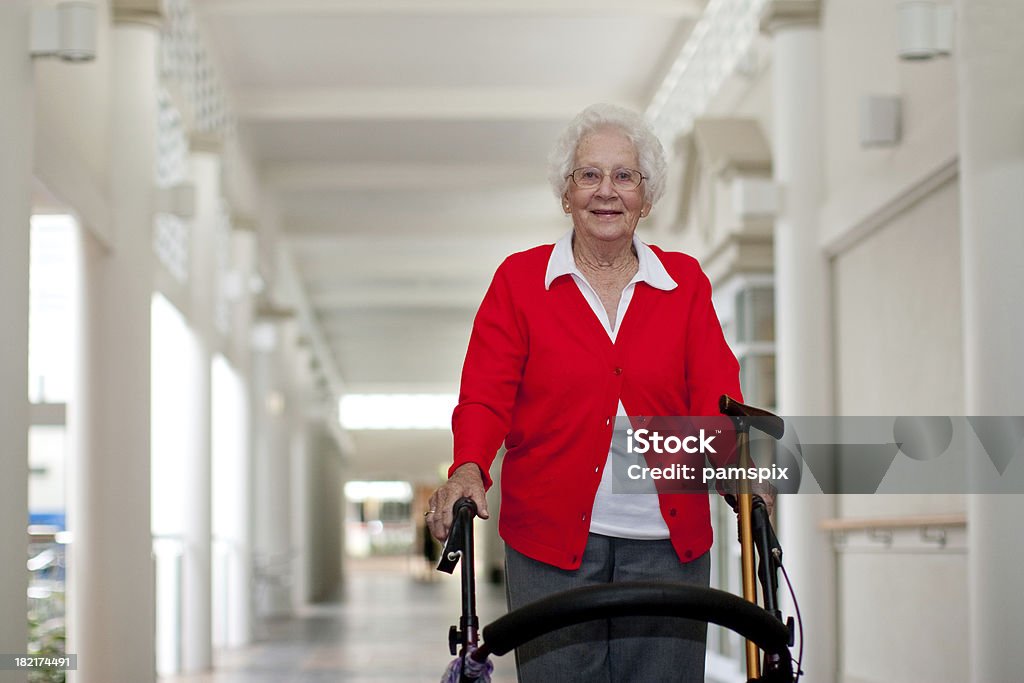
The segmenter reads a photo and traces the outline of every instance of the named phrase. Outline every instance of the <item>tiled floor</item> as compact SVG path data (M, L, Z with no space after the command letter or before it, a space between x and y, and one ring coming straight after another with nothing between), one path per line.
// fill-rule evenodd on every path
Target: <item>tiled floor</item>
M245 649L218 653L213 673L159 679L164 683L408 683L439 680L452 657L448 654L447 635L450 624L457 623L461 608L458 572L453 576L436 573L439 580L430 583L414 578L407 557L389 560L349 561L343 599L337 604L315 606L292 618L261 623L256 630L256 643ZM504 588L479 581L477 585L478 613L484 625L505 612ZM496 658L493 683L512 683L516 680L512 655Z

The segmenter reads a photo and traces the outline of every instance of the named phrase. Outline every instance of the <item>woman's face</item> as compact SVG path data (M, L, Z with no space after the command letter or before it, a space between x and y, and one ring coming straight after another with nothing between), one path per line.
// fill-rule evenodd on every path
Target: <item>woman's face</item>
M605 241L631 240L640 217L646 215L652 207L644 200L643 181L636 189L625 191L612 186L610 174L613 170L624 168L639 170L639 163L636 151L631 141L621 130L613 127L599 129L584 136L578 144L573 168L594 167L606 174L597 188L580 188L570 178L563 200L563 210L572 215L575 231L584 237Z

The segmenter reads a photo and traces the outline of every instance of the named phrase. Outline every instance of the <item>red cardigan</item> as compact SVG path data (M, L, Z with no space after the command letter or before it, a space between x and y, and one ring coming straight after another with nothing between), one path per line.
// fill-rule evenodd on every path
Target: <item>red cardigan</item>
M499 533L510 546L529 557L565 569L578 569L588 537L591 511L609 450L619 399L630 416L718 415L718 397L725 392L740 399L737 362L727 345L712 304L710 283L693 257L652 247L678 287L667 292L638 282L614 344L569 275L557 277L546 291L543 281L553 245L546 245L509 256L499 267L476 316L463 370L460 398L453 415L454 461L449 474L464 463L478 464L488 488L493 484L488 471L503 440L507 449L503 465ZM712 535L707 494L659 494L661 510L673 545L682 562L698 558L711 547Z

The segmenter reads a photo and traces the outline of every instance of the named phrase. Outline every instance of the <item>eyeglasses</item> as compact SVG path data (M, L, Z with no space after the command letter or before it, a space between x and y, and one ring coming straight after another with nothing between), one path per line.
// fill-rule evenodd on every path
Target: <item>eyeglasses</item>
M574 170L567 178L571 178L576 185L583 189L593 189L600 185L606 175L610 177L613 187L622 191L635 190L645 178L639 171L626 168L618 168L608 173L594 167L582 167Z

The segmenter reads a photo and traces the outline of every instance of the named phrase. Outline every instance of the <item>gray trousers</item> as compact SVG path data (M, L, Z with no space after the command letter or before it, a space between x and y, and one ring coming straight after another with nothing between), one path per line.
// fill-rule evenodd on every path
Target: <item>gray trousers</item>
M583 623L548 634L516 648L516 663L520 683L669 683L703 683L707 624L679 618L624 617ZM507 597L510 611L549 595L582 586L627 581L669 581L708 586L710 579L710 558L708 553L688 563L681 563L669 540L633 540L590 534L580 569L564 570L529 558L511 548L506 548Z

